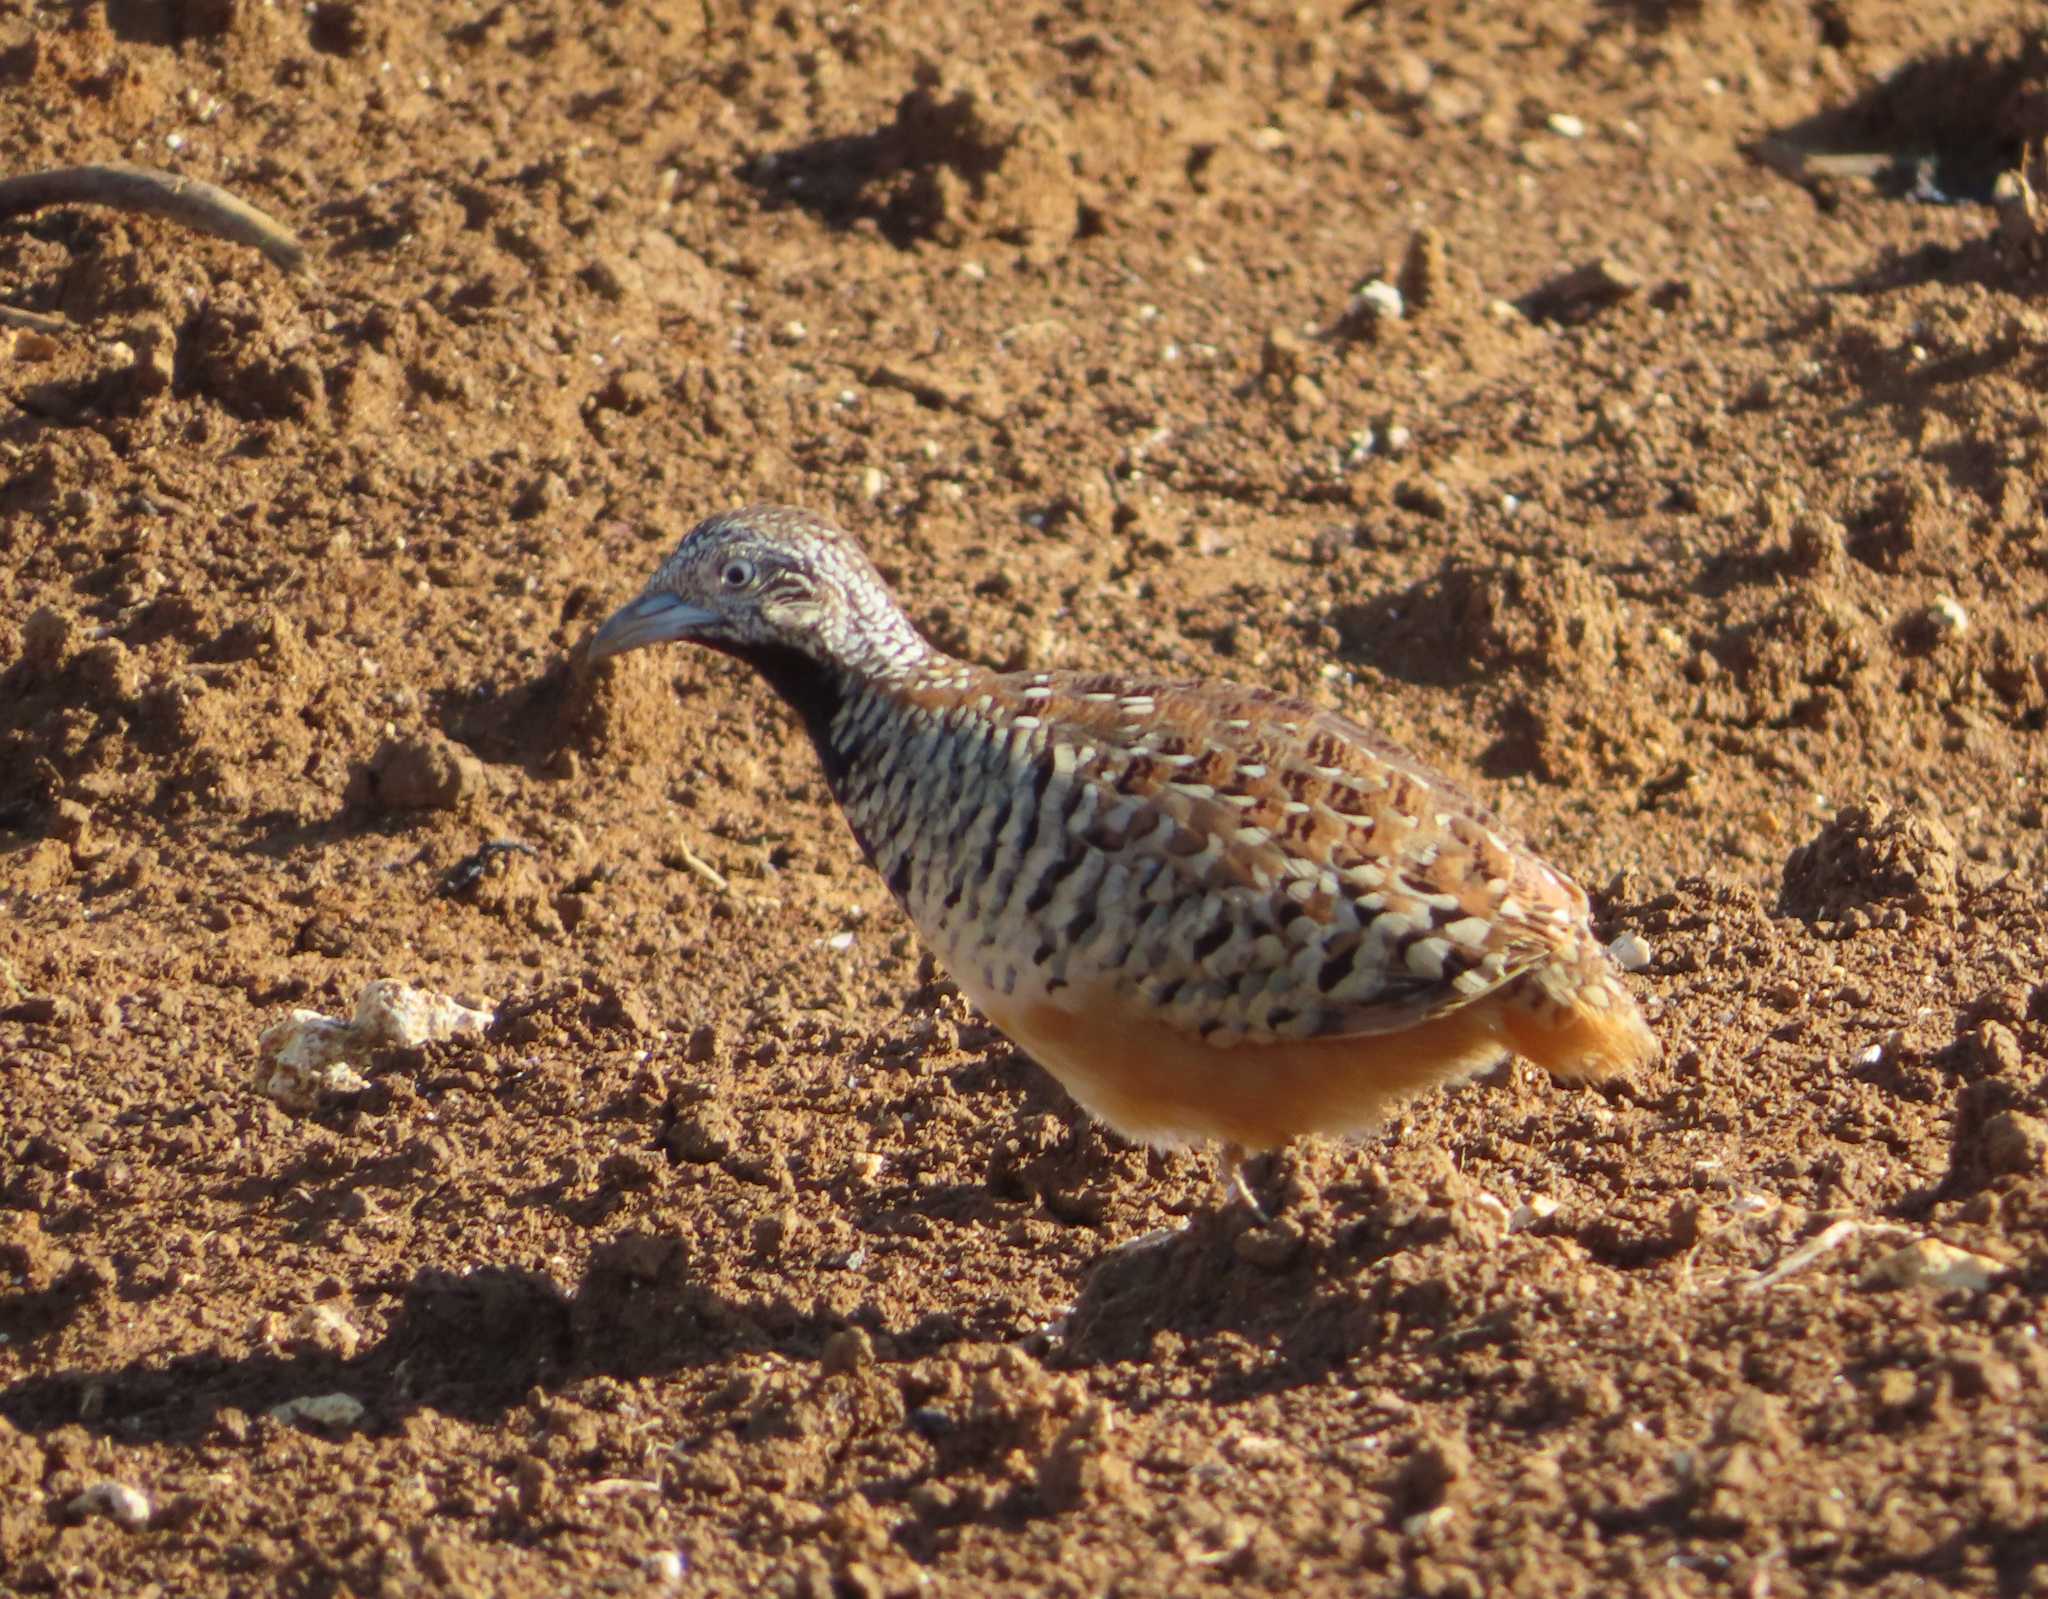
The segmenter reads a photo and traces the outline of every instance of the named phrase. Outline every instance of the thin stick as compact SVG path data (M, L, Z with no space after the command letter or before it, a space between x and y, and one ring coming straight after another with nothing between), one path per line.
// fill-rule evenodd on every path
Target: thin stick
M268 215L210 183L122 161L46 171L0 180L0 217L13 216L54 205L92 203L126 212L150 214L259 250L287 273L306 274L310 269L307 251L295 236Z
M68 334L78 331L76 325L61 317L0 305L0 324L48 334Z

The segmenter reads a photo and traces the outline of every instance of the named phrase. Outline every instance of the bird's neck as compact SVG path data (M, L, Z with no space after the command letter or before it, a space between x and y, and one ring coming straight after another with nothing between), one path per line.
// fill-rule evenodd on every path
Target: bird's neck
M841 667L786 645L767 645L732 651L738 658L754 668L775 693L795 712L825 765L827 781L836 791L844 766L844 757L835 754L830 732L835 715L855 688L853 676Z
M934 663L953 664L919 639L920 651L914 660L901 656L864 667L817 656L791 646L776 644L746 647L730 652L752 667L797 715L817 751L829 787L839 796L850 766L859 752L857 744L848 743L848 730L839 714L849 701L866 691L890 698L918 683Z

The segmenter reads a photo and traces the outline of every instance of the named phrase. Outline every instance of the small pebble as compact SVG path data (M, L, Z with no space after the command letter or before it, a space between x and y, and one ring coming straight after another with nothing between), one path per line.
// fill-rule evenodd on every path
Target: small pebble
M1950 635L1959 635L1968 630L1969 623L1967 612L1956 599L1948 595L1941 595L1936 598L1928 608L1927 616L1930 624L1939 632Z
M1653 958L1651 946L1639 935L1633 932L1623 932L1608 947L1609 956L1625 971L1634 972L1643 970L1649 966Z
M309 1422L321 1427L338 1428L352 1427L361 1420L367 1409L362 1402L347 1394L337 1392L324 1395L306 1396L289 1400L271 1408L268 1413L272 1418L287 1424Z
M1586 126L1582 119L1575 115L1560 112L1551 114L1547 119L1547 127L1554 133L1564 138L1576 140L1585 136Z
M153 1508L147 1494L127 1484L111 1480L105 1480L94 1484L71 1500L66 1509L75 1516L100 1515L129 1531L139 1530L149 1523Z
M1354 303L1370 306L1373 312L1390 320L1400 320L1405 314L1404 298L1400 290L1384 280L1374 279L1359 289L1354 297Z
M290 1320L289 1331L292 1338L313 1348L330 1351L344 1359L352 1358L360 1345L361 1334L343 1311L331 1304L321 1303L302 1307Z
M1932 1239L1922 1239L1882 1257L1867 1273L1859 1286L1867 1288L1927 1286L1941 1290L1984 1291L2007 1270L2003 1262Z
M1555 1214L1559 1208L1559 1202L1551 1196L1538 1194L1515 1206L1509 1214L1509 1231L1520 1232Z

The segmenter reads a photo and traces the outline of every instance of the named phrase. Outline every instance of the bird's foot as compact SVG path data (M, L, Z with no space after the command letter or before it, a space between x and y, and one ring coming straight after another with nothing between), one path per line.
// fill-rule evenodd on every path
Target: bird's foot
M1249 1157L1243 1147L1233 1142L1222 1145L1216 1208L1219 1213L1228 1210L1232 1205L1241 1203L1258 1223L1266 1223L1270 1218L1251 1188L1245 1176L1245 1167Z

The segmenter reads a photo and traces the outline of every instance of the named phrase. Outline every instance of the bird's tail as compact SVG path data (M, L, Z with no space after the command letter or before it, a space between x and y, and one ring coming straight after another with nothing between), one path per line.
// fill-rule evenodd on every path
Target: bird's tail
M1503 997L1502 1023L1511 1046L1520 1054L1561 1079L1604 1083L1656 1061L1662 1049L1605 951L1589 940L1517 979Z

